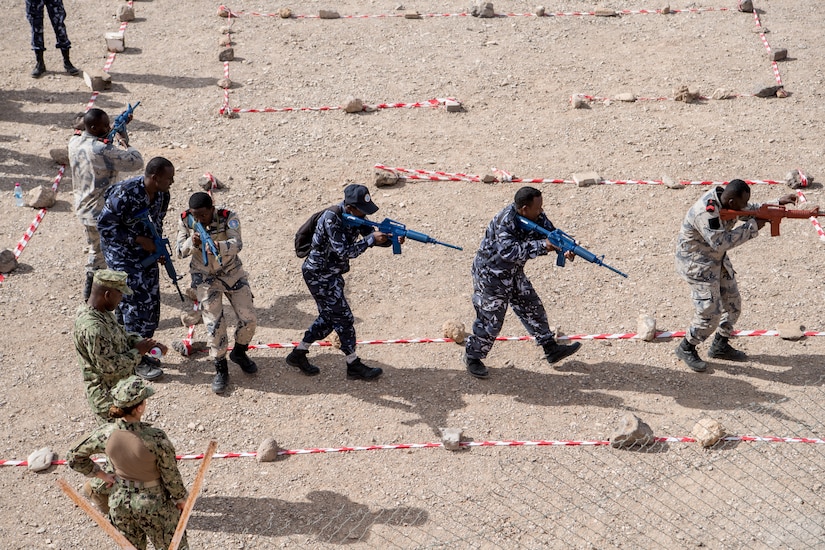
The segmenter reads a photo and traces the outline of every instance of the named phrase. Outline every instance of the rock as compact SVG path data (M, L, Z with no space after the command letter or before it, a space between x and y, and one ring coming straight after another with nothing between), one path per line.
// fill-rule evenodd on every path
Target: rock
M804 337L805 327L797 322L784 322L777 325L776 329L779 333L780 338L787 340L798 340Z
M323 10L319 10L319 18L322 19L336 19L340 18L340 16L338 12L331 10L325 10L321 9Z
M470 10L470 14L474 17L487 18L491 18L495 17L495 13L493 4L489 2L476 2L471 6Z
M447 112L460 112L463 110L462 105L460 102L450 99L445 100L445 105Z
M498 183L499 180L497 176L489 174L485 174L481 179L482 183L489 184Z
M340 350L342 344L339 335L334 331L328 335L328 340L333 348Z
M725 430L721 424L717 420L705 417L701 419L696 423L691 432L694 438L705 448L713 446L721 439L725 436Z
M83 77L86 84L92 91L102 91L111 89L112 82L111 81L111 75L101 69L89 69L83 71Z
M232 43L231 36L226 34L220 37L219 42L219 46L223 47L230 46L231 46Z
M738 9L740 12L753 13L753 4L752 0L738 0Z
M375 179L374 183L376 187L388 187L396 184L400 181L400 177L393 173L381 170L375 172Z
M573 94L570 101L571 105L574 109L580 109L589 107L588 103L586 99L583 95L579 94Z
M684 189L686 186L674 180L665 174L661 179L663 183L667 188L672 189Z
M180 318L183 326L186 327L203 323L202 313L200 309L196 310L192 309L192 310L181 312Z
M236 32L234 28L231 26L222 26L218 31L222 34L232 34Z
M50 149L49 154L52 159L55 163L65 165L69 165L68 150L66 146L62 148L56 148Z
M687 103L691 103L700 97L701 94L696 89L685 86L681 86L674 89L674 101L681 101Z
M667 5L662 8L660 13L664 15L667 15L671 13L671 9L669 5Z
M292 17L292 10L287 7L283 7L279 9L278 13L280 18L284 19L288 19Z
M585 187L593 185L601 184L603 180L597 173L593 172L586 172L584 173L574 173L572 177L574 181L578 187Z
M537 17L544 17L546 14L546 8L543 6L537 6L535 10L535 13Z
M119 5L116 16L117 20L122 22L133 21L135 18L134 8L127 3L124 3Z
M656 330L656 320L652 317L644 313L640 313L638 318L637 327L637 335L643 340L649 342L655 340Z
M224 18L228 18L230 14L229 10L224 6L222 5L218 7L217 12L217 16Z
M364 106L363 101L357 98L349 97L343 108L346 113L358 113L364 111Z
M125 33L122 31L118 31L114 32L108 32L104 34L104 38L106 42L108 52L115 52L117 53L125 51Z
M753 94L754 96L762 98L775 97L780 87L775 85L769 85L767 86L760 86L756 88Z
M444 448L451 451L457 451L461 449L461 445L460 444L462 436L462 430L459 428L439 428L441 435Z
M620 93L615 96L615 100L625 102L634 102L638 99L637 98L634 94L626 92L624 93Z
M404 18L407 19L422 19L421 15L420 13L416 11L411 11L413 12L407 12L404 14Z
M46 446L30 454L27 459L28 465L28 469L36 472L45 470L49 468L55 456L54 452Z
M226 47L219 52L219 61L230 61L234 60L234 49L231 47Z
M12 250L5 249L0 252L0 273L9 273L13 271L18 267L18 262Z
M456 344L463 345L467 335L465 325L459 321L453 320L447 320L442 326L442 332L445 338L452 339Z
M278 457L278 445L276 440L272 438L266 438L261 443L258 448L256 457L258 462L274 462Z
M50 186L40 185L28 191L25 198L25 204L35 209L48 208L54 206L56 199L56 193Z
M217 82L217 86L224 89L230 89L232 85L232 83L231 79L225 77L220 79Z
M183 340L177 340L173 342L171 347L181 355L185 357L198 352L207 350L207 346L206 342L200 341L196 341L190 342L188 348Z
M213 175L209 174L210 175L204 175L199 178L198 183L199 187L200 187L207 191L215 189L222 189L227 188L218 178Z
M197 293L196 289L191 287L191 286L186 288L183 292L183 294L193 302L197 302L198 300Z
M711 99L716 100L723 100L731 98L735 96L735 93L729 90L722 88L717 88L711 95Z
M622 417L620 426L610 438L612 448L626 448L634 446L645 446L654 442L654 435L650 426L631 413L627 413Z
M613 17L619 15L616 11L612 9L604 7L597 7L594 12L594 15L598 17Z
M789 93L782 87L781 86L777 89L776 93L776 97L779 98L784 98L788 97Z
M806 187L813 182L813 178L808 177L803 173L797 169L795 169L786 174L786 185L792 189L797 189Z
M784 48L778 48L770 50L772 51L769 54L769 61L779 61L787 59L788 55L788 50Z

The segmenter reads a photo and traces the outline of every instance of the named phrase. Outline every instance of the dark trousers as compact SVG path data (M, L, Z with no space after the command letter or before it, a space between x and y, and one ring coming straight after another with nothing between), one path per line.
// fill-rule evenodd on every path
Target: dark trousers
M62 0L26 0L26 15L31 27L31 46L34 51L43 51L46 49L44 43L44 6L48 12L49 17L56 36L56 48L62 50L71 48L71 43L68 37L65 25L66 14Z
M344 295L344 280L342 275L321 275L304 269L303 274L306 283L317 305L319 315L313 323L305 333L303 340L309 343L317 341L327 336L334 329L341 341L341 350L346 356L355 352L356 344L356 335L354 327L354 317Z

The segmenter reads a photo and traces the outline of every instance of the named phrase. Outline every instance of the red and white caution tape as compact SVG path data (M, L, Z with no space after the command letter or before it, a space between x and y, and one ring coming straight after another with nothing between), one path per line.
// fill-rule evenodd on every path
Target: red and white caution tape
M810 220L820 239L821 240L825 241L825 232L821 226L819 221L817 217L812 216L808 219ZM797 190L796 193L798 197L798 203L806 203L807 200L804 194L801 190ZM808 178L800 171L802 170L797 170L802 181L802 186L807 188L808 182Z
M437 98L410 103L399 102L395 103L364 104L361 112L367 112L386 109L409 108L421 108L426 107L435 108L449 103L461 103L451 96L447 98ZM235 113L254 113L295 112L318 112L340 110L344 109L344 106L297 107L267 108L254 108L250 109L232 108L229 107L227 102L221 110L222 113L228 110Z
M760 32L758 33L765 48L769 56L772 52L772 50L762 26L758 11L755 7L753 10L753 14L755 25ZM783 85L778 65L775 61L771 60L771 64L773 73L778 86L782 87Z

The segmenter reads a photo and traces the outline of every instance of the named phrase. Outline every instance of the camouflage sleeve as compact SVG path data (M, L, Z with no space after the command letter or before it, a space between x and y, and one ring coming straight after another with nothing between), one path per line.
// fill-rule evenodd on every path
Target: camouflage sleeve
M178 229L175 248L177 258L181 259L189 256L193 253L194 249L191 232L185 219L182 216L178 223Z
M133 347L123 353L117 350L110 339L93 325L83 329L75 338L84 343L89 357L94 363L94 367L103 375L113 375L117 377L125 377L131 374L141 359L141 354Z
M755 219L749 218L742 224L731 230L726 230L719 220L719 211L700 210L696 215L693 221L693 225L696 230L714 251L724 252L740 245L758 235L758 227ZM751 204L746 208L751 209Z
M497 253L505 260L512 263L523 263L528 260L548 253L544 239L536 240L523 240L519 237L520 231L518 230L515 215L503 215L496 222L495 230L496 239L495 243Z
M173 500L184 500L187 496L187 492L177 465L175 449L173 445L166 435L162 430L155 428L150 428L142 434L143 440L156 457L157 465L164 486Z
M131 349L136 349L137 343L143 340L143 336L138 333L128 332L127 335L127 344Z
M355 258L361 255L368 248L374 244L374 239L371 234L365 238L354 240L346 230L342 218L331 212L325 212L319 220L319 225L322 225L322 229L327 235L329 242L331 248L339 257L349 259Z
M91 458L92 455L103 453L107 442L110 435L115 426L114 424L107 424L99 427L90 434L76 443L68 452L66 456L67 463L70 468L88 477L92 477L97 472L101 469Z
M223 241L215 241L221 255L227 257L234 257L242 250L243 244L241 233L241 226L239 218L234 212L230 212L226 224L226 233L227 239Z
M125 149L121 149L109 144L100 152L106 160L108 165L110 164L114 170L130 172L139 170L144 167L144 162L142 156L136 149L129 147Z

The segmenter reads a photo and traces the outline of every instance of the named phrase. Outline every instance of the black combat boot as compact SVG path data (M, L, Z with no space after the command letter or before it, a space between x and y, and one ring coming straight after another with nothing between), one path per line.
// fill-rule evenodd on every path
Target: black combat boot
M347 377L353 379L372 380L378 378L384 371L380 368L374 367L372 368L368 367L361 362L360 358L356 358L353 362L347 364Z
M306 376L313 376L320 373L320 369L316 366L310 364L307 358L309 351L295 348L290 352L286 358L286 363L291 366L299 368Z
M465 351L462 357L462 359L469 373L473 376L480 379L485 379L489 378L489 372L487 368L481 360L477 358L470 358Z
M211 385L212 391L217 394L221 394L226 390L229 379L227 361L225 357L219 359L215 359L216 374Z
M704 372L707 368L707 363L701 360L697 353L695 345L689 343L685 337L677 348L676 347L675 353L689 368L696 372Z
M94 273L87 272L83 294L83 298L84 302L88 301L90 296L94 277Z
M36 64L34 69L32 70L31 75L34 78L40 78L46 71L44 59L44 51L35 51L36 60Z
M244 373L249 374L253 374L257 372L258 368L254 361L251 360L246 353L248 349L248 344L238 344L236 341L235 345L230 353L229 357L234 363L238 364Z
M151 381L159 378L163 375L163 371L160 367L160 361L145 354L141 359L141 361L135 368L135 374L145 380Z
M69 75L74 76L78 75L81 72L76 67L72 65L69 56L69 49L63 49L62 52L64 63L64 68Z
M746 361L747 357L745 353L732 347L729 343L729 337L721 337L717 332L708 352L708 357L716 359L723 359L733 361Z
M558 344L554 339L550 342L543 345L546 360L551 364L553 364L575 353L581 346L580 342L575 342L571 344L563 345Z

